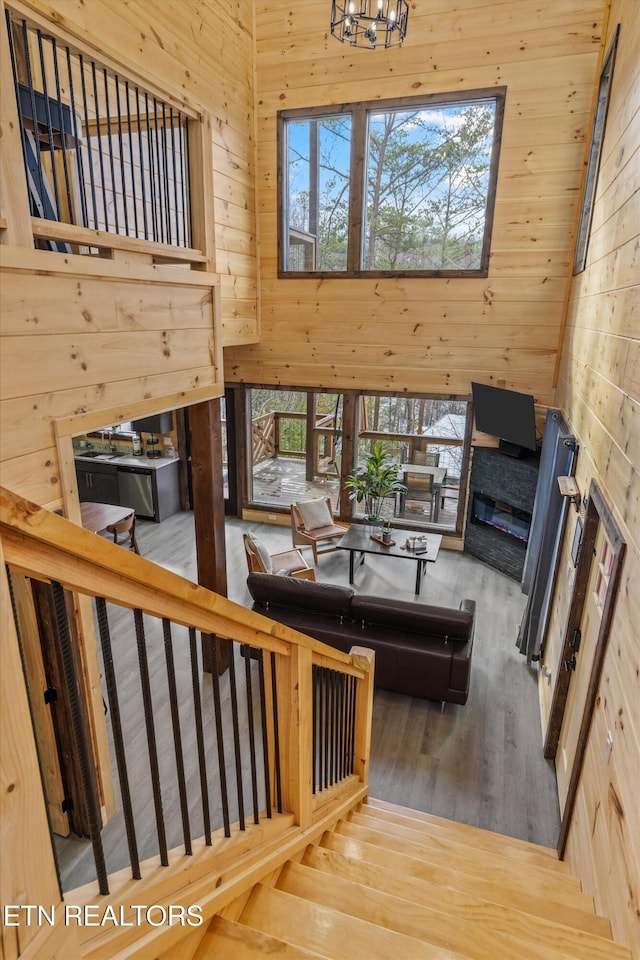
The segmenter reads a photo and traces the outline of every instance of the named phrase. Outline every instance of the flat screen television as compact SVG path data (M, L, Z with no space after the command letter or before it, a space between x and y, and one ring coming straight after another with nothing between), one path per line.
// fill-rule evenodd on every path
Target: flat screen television
M536 450L536 433L534 399L532 395L472 382L472 389L476 427L480 431L499 438L501 451L517 457L525 456Z

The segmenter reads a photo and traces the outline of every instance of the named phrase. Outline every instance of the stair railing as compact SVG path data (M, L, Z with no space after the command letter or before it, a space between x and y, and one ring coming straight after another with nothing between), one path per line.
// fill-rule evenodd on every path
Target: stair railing
M153 891L161 888L166 899L173 877L175 892L169 902L178 903L188 887L190 904L198 895L209 916L239 891L237 876L248 861L253 866L246 883L255 883L257 863L270 870L295 847L332 824L366 796L372 703L373 653L355 648L349 656L227 600L1 488L0 535L10 583L21 584L29 577L51 594L53 614L49 636L57 649L69 708L71 740L81 773L81 797L73 799L84 804L95 866L84 865L86 887L73 890L72 903L154 903ZM121 803L118 815L103 828L95 790L91 737L83 717L84 693L72 624L69 619L69 592L94 597L105 701ZM215 637L227 638L233 649L228 674L218 675ZM203 673L196 633L211 646L213 673ZM211 884L210 876L223 865L228 884ZM131 880L145 886L146 901L132 895ZM19 616L16 620L20 643L34 643L33 636L22 636ZM174 818L167 817L167 796L171 797ZM21 897L30 891L22 877ZM203 861L212 860L204 879Z

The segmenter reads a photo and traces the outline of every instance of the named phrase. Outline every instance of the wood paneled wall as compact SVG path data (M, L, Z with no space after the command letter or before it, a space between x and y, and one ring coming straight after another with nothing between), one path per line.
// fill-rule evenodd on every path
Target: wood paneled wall
M609 46L616 24L621 26L585 271L572 282L557 395L558 401L578 439L577 479L581 491L586 492L595 477L628 544L621 582L566 855L588 891L594 895L597 909L611 918L615 938L633 948L635 957L640 957L640 597L640 303L640 203L640 7L635 0L612 0L605 46ZM546 654L551 671L557 670L557 640L566 618L557 616ZM570 587L562 565L554 602L557 611L567 611ZM564 546L566 558L573 534L576 514L572 509ZM607 732L613 733L613 748L608 763L604 755Z
M324 0L292 4L284 0L257 0L256 5L256 61L258 152L257 180L260 242L261 343L225 351L225 378L236 381L468 394L472 378L532 393L543 406L552 403L587 133L589 128L605 0L548 0L518 3L499 0L415 0L411 4L407 39L401 47L385 51L354 50L329 35L330 4ZM489 277L485 279L298 280L277 278L276 113L278 109L479 88L506 84L507 94Z
M17 12L56 21L67 40L75 38L113 69L119 68L203 115L203 140L212 139L213 168L204 172L213 184L214 235L205 238L217 275L175 267L153 267L128 254L118 263L25 249L31 243L26 196L10 189L2 192L2 372L0 376L3 484L39 503L53 507L61 505L67 484L56 448L55 422L73 419L78 431L138 415L158 409L155 399L178 407L222 393L221 344L240 343L257 337L254 175L252 6L250 0L221 5L175 0L93 0L89 6L80 0L16 0ZM8 54L3 57L2 152L4 184L24 182L20 144L9 157L5 132L15 132L5 118L14 107ZM200 210L193 212L202 233L204 216ZM96 413L104 413L104 420L96 422Z

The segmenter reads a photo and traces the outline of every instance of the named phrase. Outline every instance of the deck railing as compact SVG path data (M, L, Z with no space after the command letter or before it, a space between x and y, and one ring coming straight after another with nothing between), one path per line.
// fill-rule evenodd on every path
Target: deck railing
M366 795L372 695L372 656L356 649L348 656L220 597L3 489L0 520L3 552L13 586L35 581L52 593L55 618L47 637L55 636L64 682L56 701L67 701L72 722L71 740L80 773L81 797L73 800L85 805L94 855L96 883L74 893L73 900L115 902L124 889L130 904L136 901L130 881L136 880L148 890L170 882L158 878L164 869L183 889L190 870L179 861L198 860L194 871L202 892L204 851L209 848L212 864L255 859L266 843L265 869L272 868L280 834L290 854L293 830L301 838ZM94 760L88 724L81 714L87 706L67 592L95 597L95 620L100 640L105 705L121 799L119 847L112 823L103 828L94 782ZM20 618L20 604L13 604L24 661L33 659L35 638ZM228 674L218 675L215 638L227 638L233 647ZM202 672L197 632L210 647L214 669L210 675ZM210 916L223 893L213 886L204 896ZM129 868L117 874L125 863L108 861L114 848L124 855ZM101 834L112 830L107 855ZM30 893L23 876L20 895ZM38 870L38 852L34 850L33 870ZM169 823L168 804L176 812Z

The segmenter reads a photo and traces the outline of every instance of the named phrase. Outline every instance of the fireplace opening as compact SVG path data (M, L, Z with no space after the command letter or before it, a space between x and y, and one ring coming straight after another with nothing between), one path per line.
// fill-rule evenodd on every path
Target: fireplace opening
M472 501L471 522L482 525L488 526L504 534L514 538L524 543L528 542L532 516L531 514L503 501L495 500L478 493L474 492Z

